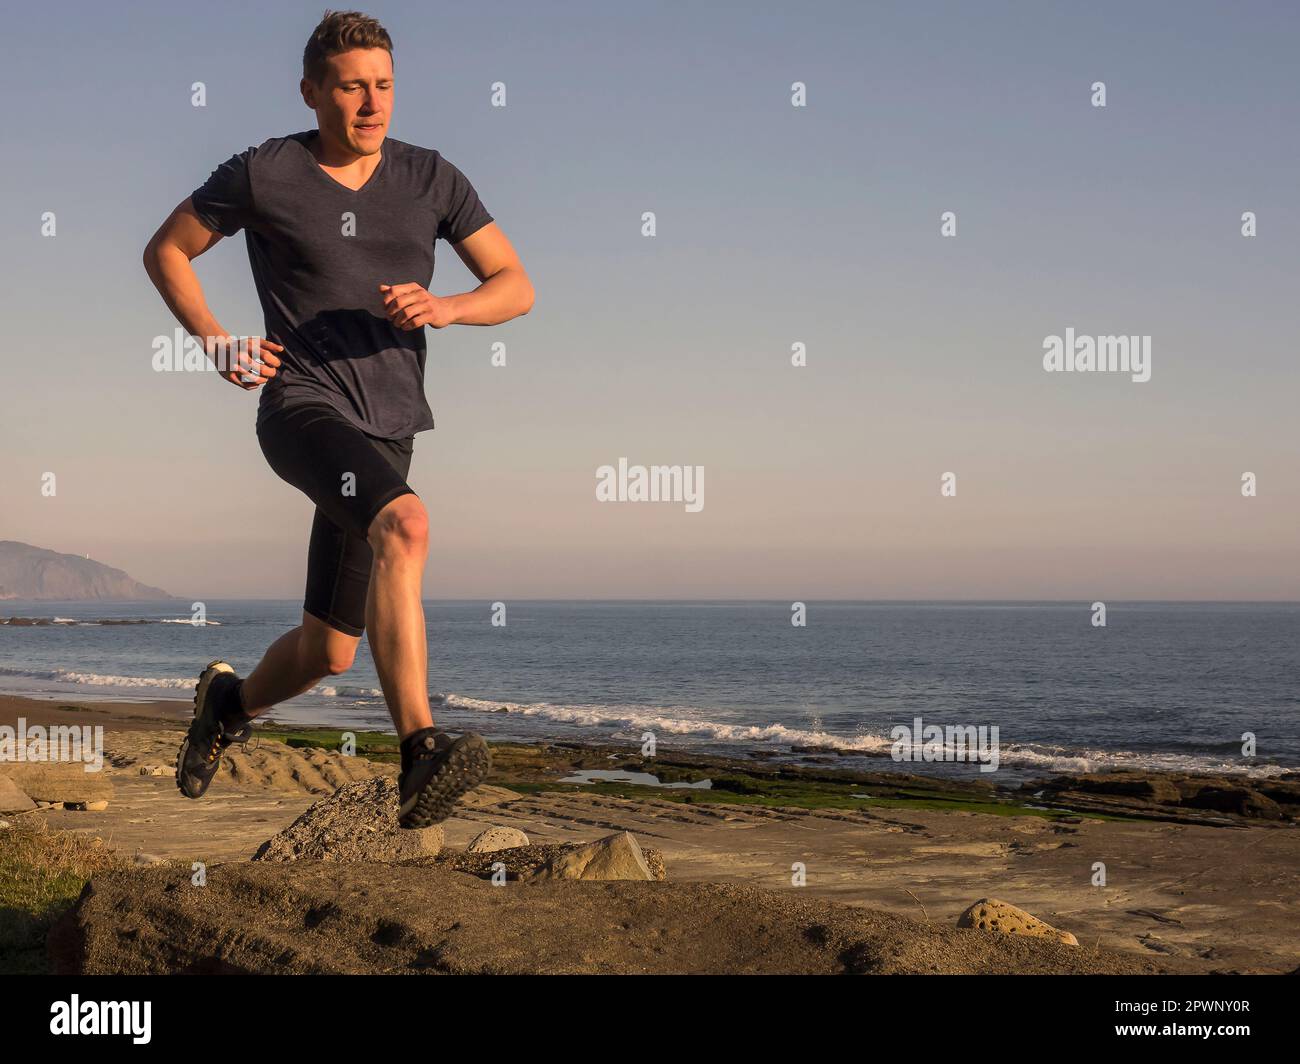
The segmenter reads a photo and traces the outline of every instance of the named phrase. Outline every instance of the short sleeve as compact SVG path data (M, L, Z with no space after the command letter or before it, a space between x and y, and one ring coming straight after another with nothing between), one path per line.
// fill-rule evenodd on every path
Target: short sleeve
M250 148L244 152L234 155L212 172L206 182L192 193L191 199L196 215L206 227L228 238L252 223L253 209L249 165L255 149Z
M482 203L471 183L459 169L442 157L438 163L442 171L440 175L440 215L436 237L453 244L458 243L494 220Z

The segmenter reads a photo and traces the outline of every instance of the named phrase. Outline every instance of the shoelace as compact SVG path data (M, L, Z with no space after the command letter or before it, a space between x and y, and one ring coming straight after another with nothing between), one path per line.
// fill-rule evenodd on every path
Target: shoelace
M239 732L227 733L223 725L216 733L206 759L208 763L215 761L221 754L225 747L234 744L247 744L252 734L251 726L245 725Z
M404 763L402 769L403 773L417 762L432 760L443 754L452 744L451 739L444 733L436 733L431 747L421 744L409 752L409 763Z

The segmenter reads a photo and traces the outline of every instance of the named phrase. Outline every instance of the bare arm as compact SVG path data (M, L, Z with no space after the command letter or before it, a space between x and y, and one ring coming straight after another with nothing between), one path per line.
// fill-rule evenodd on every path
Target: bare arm
M490 222L453 247L461 259L482 284L475 290L451 297L456 324L475 325L494 325L528 313L533 306L535 295L533 287L513 246L495 222Z
M495 325L528 313L534 303L534 289L514 248L495 222L490 222L453 247L462 260L481 283L473 291L445 297L434 296L416 283L380 286L389 318L399 327L409 331L427 325L438 329L452 324L473 325Z
M283 351L281 345L262 339L245 364L243 356L250 353L241 345L241 367L227 370L215 359L220 349L220 339L229 336L209 309L192 261L218 243L223 237L202 224L188 198L179 204L150 240L144 251L143 260L145 270L166 304L184 328L200 342L225 379L251 390L273 376L280 361L272 352ZM241 378L248 373L257 374L257 380L248 382ZM252 360L260 355L265 364L258 366Z

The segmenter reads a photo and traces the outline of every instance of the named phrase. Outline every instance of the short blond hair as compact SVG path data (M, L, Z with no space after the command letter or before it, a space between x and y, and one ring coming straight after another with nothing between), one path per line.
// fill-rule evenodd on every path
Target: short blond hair
M303 77L318 85L323 81L326 71L326 60L330 57L353 49L368 48L383 48L392 54L392 42L388 33L376 19L356 11L339 12L327 10L308 41L303 54Z

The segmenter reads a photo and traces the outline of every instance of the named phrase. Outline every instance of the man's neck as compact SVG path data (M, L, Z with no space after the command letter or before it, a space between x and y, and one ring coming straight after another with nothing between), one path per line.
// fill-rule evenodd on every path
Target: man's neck
M332 176L346 184L358 187L366 183L382 159L382 149L371 155L358 154L345 145L327 137L318 129L308 143L309 149L321 167L330 171Z

